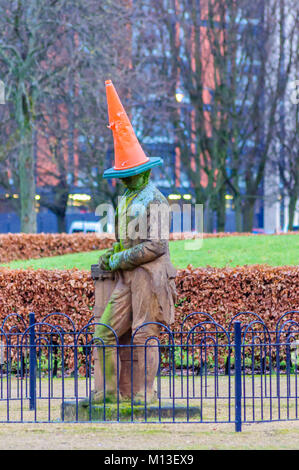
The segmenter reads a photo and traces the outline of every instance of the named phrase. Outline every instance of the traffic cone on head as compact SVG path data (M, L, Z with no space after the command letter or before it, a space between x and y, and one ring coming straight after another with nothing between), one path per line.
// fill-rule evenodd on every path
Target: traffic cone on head
M122 178L138 174L143 172L154 166L160 165L163 161L159 158L150 158L146 156L136 136L130 121L111 80L105 81L108 108L109 126L113 133L115 163L114 167L109 169L104 172L104 178Z

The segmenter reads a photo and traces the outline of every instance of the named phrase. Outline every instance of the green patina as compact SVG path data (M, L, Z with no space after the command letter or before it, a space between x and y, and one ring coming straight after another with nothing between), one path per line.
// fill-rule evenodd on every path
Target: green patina
M128 215L128 207L137 196L142 192L142 194L145 192L145 200L147 191L144 191L149 184L151 170L148 170L143 173L126 178L122 178L121 180L125 187L127 188L121 199L119 206L117 209L117 213L119 220L119 241L113 245L113 250L109 252L109 250L102 258L107 270L114 270L118 269L121 259L125 258L130 252L124 248L123 241L126 238L128 222L130 221L130 217ZM150 190L148 194L153 194Z
M110 249L106 251L103 255L101 255L100 259L103 270L104 269L108 271L110 270L109 263L110 256L113 254L113 249L110 248Z
M90 421L90 412L92 421L114 421L119 419L125 421L131 420L133 414L133 421L140 420L144 420L145 415L154 422L163 419L171 419L175 416L176 421L179 422L179 419L186 420L187 414L187 407L183 405L176 406L174 409L172 402L162 403L158 401L154 403L145 405L144 403L139 405L134 403L132 407L131 400L124 401L120 399L119 402L110 403L105 399L105 403L93 404L90 409L87 402L83 405L79 406L78 412L79 414L79 420L86 421ZM197 406L190 405L188 408L189 419L200 420L202 419L201 407ZM66 421L73 419L76 412L76 403L66 403L64 419Z
M123 246L122 241L126 236L126 232L128 221L128 207L131 203L142 190L145 189L149 182L151 171L151 169L143 173L126 178L121 179L122 182L127 189L124 194L121 200L118 212L120 219L120 232L119 234L121 250L123 250Z
M111 319L112 301L110 300L107 305L102 315L100 320L102 324L109 325ZM105 338L105 334L107 330L107 328L105 326L101 325L96 325L95 332L95 338L100 338L104 339Z
M148 185L151 172L150 169L142 173L125 178L121 178L122 184L127 188L121 199L117 212L120 221L119 226L119 237L120 241L113 244L113 247L106 251L101 257L103 267L107 270L116 270L121 256L113 256L125 251L123 244L123 239L125 239L128 221L127 211L128 207L136 196Z
M97 325L96 324L94 336L95 343L100 345L103 343L99 339L103 339L104 345L106 342L105 337L108 331L108 329L106 325L110 325L111 320L112 302L110 299L99 321L105 325ZM114 364L113 359L111 356L114 351L114 348L104 348L102 354L100 354L100 361L103 361L105 364L105 372L106 380L108 380L115 375ZM107 392L108 401L110 401L109 392ZM104 358L104 353L105 355L105 361Z
M125 178L121 178L121 180L124 185L128 190L131 193L138 192L141 190L148 184L151 172L151 170L148 170L144 172L137 175L132 176Z
M119 235L121 247L123 248L122 241L126 239L127 235L128 225L130 221L129 215L146 215L146 213L142 214L143 209L145 211L151 202L168 204L164 196L159 192L156 189L152 182L148 181L149 173L146 178L142 180L145 184L139 186L139 191L126 191L120 202L119 209L120 218L119 221ZM109 260L109 265L111 270L117 270L121 264L125 264L129 261L132 254L143 250L143 245L139 244L127 249L123 249L117 253L112 254ZM130 204L130 209L128 212L128 207Z

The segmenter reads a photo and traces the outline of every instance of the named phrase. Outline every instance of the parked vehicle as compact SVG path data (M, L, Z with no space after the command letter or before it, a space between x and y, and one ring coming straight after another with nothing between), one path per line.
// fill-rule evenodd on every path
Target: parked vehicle
M111 233L113 232L113 229L112 224L108 224L108 229L104 231L101 222L76 221L75 221L71 223L71 225L69 231L70 234L73 233L104 233L104 232Z

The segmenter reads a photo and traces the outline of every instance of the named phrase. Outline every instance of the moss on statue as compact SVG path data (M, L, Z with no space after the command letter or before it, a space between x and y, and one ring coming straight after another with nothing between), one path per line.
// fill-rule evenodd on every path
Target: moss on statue
M110 300L107 305L100 320L100 324L96 325L95 329L94 338L94 343L100 346L104 344L102 352L99 351L99 358L102 365L102 369L105 374L105 378L109 384L110 379L116 374L115 368L114 359L112 355L117 353L116 347L110 347L108 348L105 346L107 342L106 339L107 330L109 329L106 325L110 325L112 305L112 301ZM105 401L112 402L109 396L109 390L106 393ZM113 397L115 396L115 393L112 393Z
M107 326L103 326L105 325L109 325L110 324L111 316L112 305L112 301L110 300L107 305L100 319L100 323L103 323L104 325L100 324L96 325L95 329L94 338L96 343L99 344L99 339L101 339L105 342L105 333L107 333Z
M175 420L177 422L184 421L202 421L202 415L200 406L189 404L188 408L184 405L173 405L173 401L169 400L162 403L158 401L155 403L147 406L143 405L132 405L131 401L115 403L112 404L107 402L100 404L89 404L87 400L84 404L79 402L78 413L76 410L77 407L76 402L65 402L62 404L63 412L63 420L67 422L76 420L81 421L109 422L120 421L140 421L149 420L153 422L167 422Z
M149 185L151 170L148 170L140 174L125 178L121 178L122 184L127 188L122 197L119 205L117 209L117 214L120 222L119 225L119 242L114 243L112 248L108 250L101 256L100 261L101 267L106 270L116 270L119 262L120 256L113 256L125 251L126 251L123 245L122 240L126 238L127 225L128 223L127 217L128 217L127 211L128 205L140 194L141 190L143 194L143 198L142 205L146 202L144 198L146 199L146 192L142 191Z

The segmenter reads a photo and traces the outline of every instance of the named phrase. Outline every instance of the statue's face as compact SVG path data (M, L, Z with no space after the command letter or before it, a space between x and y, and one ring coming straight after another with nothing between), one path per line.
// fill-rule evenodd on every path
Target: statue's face
M125 187L131 190L133 190L140 184L138 183L142 183L143 179L142 174L140 174L138 175L130 176L125 178L121 178L121 180Z
M125 187L129 189L130 190L137 190L143 186L147 181L149 176L146 172L124 178L120 178Z

